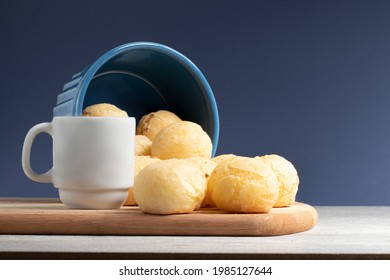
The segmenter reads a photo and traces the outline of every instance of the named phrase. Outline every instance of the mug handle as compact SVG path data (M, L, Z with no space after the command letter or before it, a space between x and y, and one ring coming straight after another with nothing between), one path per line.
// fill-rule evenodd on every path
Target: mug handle
M34 140L37 135L44 132L52 136L52 124L50 122L38 124L31 128L28 132L25 138L23 146L22 155L22 164L23 170L27 177L28 177L32 180L43 183L52 183L52 172L53 168L42 174L35 173L31 167L30 157L31 147Z

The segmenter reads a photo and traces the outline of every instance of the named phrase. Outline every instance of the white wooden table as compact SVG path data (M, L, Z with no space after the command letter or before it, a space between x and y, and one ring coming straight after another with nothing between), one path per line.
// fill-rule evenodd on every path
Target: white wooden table
M309 231L289 235L270 237L227 237L171 236L87 236L45 235L0 235L0 259L135 259L390 259L390 207L329 207L322 206L316 207L319 217L317 225Z

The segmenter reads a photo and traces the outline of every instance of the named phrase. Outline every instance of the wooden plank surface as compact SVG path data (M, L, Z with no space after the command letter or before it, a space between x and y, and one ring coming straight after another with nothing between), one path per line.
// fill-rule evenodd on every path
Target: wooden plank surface
M84 210L66 209L60 201L47 199L0 199L0 234L33 234L112 235L171 235L226 236L269 236L290 234L305 231L313 228L317 220L317 212L312 206L302 203L296 203L288 207L272 209L271 213L263 214L239 214L226 212L215 209L201 209L190 214L164 215L151 215L142 213L137 207L123 207L117 210Z

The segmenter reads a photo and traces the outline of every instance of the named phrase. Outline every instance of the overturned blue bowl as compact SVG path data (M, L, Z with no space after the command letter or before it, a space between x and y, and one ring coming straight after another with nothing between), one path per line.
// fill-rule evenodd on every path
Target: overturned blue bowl
M103 55L92 64L73 76L71 81L64 85L63 92L57 96L57 103L53 111L54 116L81 116L84 108L97 103L110 103L127 112L129 116L135 117L138 122L143 115L162 109L172 111L182 119L198 123L209 135L213 144L213 155L215 155L219 136L219 121L217 105L212 91L206 79L198 68L185 56L173 49L157 43L147 42L136 42L119 46L109 51Z

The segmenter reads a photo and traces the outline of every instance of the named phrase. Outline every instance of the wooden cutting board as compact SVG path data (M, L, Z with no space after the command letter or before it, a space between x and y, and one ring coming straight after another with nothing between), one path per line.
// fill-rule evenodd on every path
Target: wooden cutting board
M288 207L272 209L268 214L239 214L226 212L215 209L201 209L190 214L162 215L143 214L136 206L124 207L117 210L78 210L66 209L59 200L49 199L4 199L0 200L0 234L56 234L61 235L65 234L78 235L190 235L213 236L270 236L290 234L309 230L315 225L318 217L316 210L312 206L302 203L296 203Z

